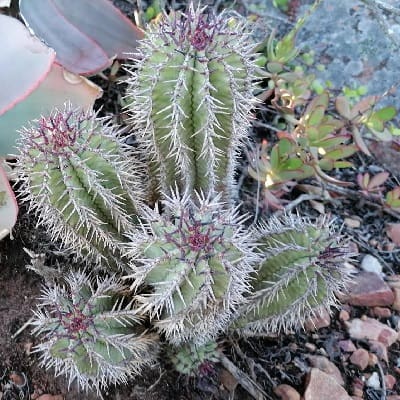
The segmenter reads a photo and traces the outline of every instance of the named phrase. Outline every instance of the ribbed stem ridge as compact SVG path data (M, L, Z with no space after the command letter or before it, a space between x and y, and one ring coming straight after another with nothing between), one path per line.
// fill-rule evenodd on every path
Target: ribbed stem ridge
M126 383L129 378L141 372L143 367L154 362L158 347L156 335L145 334L140 322L141 318L135 309L132 301L126 301L121 293L128 291L115 276L95 279L84 272L71 272L65 277L65 286L55 285L44 288L33 322L35 333L43 337L43 342L36 347L36 351L41 353L41 363L47 368L54 368L56 375L62 374L67 376L70 384L75 381L81 389L93 389L99 391L106 388L109 384Z
M139 288L143 283L150 286L153 290L138 296L144 312L149 312L156 328L163 333L170 342L177 344L190 340L195 344L202 344L215 337L227 327L233 314L245 300L245 295L249 289L249 280L256 257L253 249L252 232L244 229L243 218L239 218L236 209L225 208L218 198L211 199L200 195L194 203L187 194L181 198L177 194L165 200L163 204L170 218L161 215L155 210L147 210L148 226L144 227L144 232L132 237L130 256L138 262L132 264L133 273L128 277L134 279L133 287Z
M248 300L247 304L239 310L239 317L232 326L244 335L254 335L264 333L277 333L281 331L287 332L291 329L303 325L305 319L313 315L322 307L328 309L337 303L335 295L343 289L349 276L348 270L344 264L351 255L348 249L341 244L338 237L334 237L331 226L325 217L315 222L292 215L287 215L282 219L273 217L266 223L261 226L259 232L259 251L263 258L253 282L252 294Z
M117 131L108 120L97 118L95 114L67 107L63 110L57 110L47 117L43 117L22 130L19 145L20 152L18 166L19 173L22 183L21 189L23 198L30 203L30 209L35 211L39 218L39 222L47 226L53 240L61 240L65 247L90 260L109 265L122 265L120 250L126 240L124 233L133 230L137 222L137 214L143 194L142 168L139 162L133 163L134 158L119 140Z
M241 142L248 128L249 109L254 105L253 89L254 81L252 54L253 48L245 22L228 18L223 14L217 16L203 13L204 9L195 8L191 4L188 13L169 17L165 15L157 26L150 25L145 38L142 42L134 69L130 69L131 77L128 91L134 132L140 135L147 146L159 188L164 194L171 194L171 188L178 186L182 193L187 190L194 199L194 191L206 193L224 193L224 201L228 201L234 192L234 171Z

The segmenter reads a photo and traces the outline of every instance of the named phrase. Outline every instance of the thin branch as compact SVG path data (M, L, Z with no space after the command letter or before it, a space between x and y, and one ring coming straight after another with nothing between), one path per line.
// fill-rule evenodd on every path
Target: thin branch
M259 400L265 400L266 398L270 398L259 385L259 384L255 382L245 373L236 367L234 363L229 360L223 353L220 353L220 360L225 369L229 371L239 383L254 399Z

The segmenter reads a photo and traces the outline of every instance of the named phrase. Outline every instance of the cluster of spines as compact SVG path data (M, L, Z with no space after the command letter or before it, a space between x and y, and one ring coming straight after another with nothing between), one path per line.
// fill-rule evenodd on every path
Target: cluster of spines
M245 295L250 289L249 280L256 257L250 231L246 231L243 224L243 217L239 217L236 209L225 208L218 197L213 199L199 195L196 201L192 201L187 193L182 197L177 193L172 197L167 197L163 203L165 215L160 215L157 210L147 210L145 218L148 222L144 232L132 237L130 256L140 262L140 266L132 264L133 272L129 277L134 279L134 287L138 289L143 283L153 288L152 292L138 295L144 312L149 312L156 328L174 345L190 340L195 344L200 344L214 338L228 326L235 311L245 300Z
M138 162L133 163L134 156L118 137L118 132L109 119L99 118L94 112L72 109L68 105L62 110L55 110L51 115L41 118L22 130L19 145L20 152L18 166L22 185L21 194L30 204L30 210L35 211L39 218L39 222L47 226L53 240L61 240L65 248L69 249L98 264L122 265L119 249L126 240L122 232L133 230L137 220L137 215L143 195L142 184L143 166Z
M258 239L260 255L263 259L257 269L253 284L252 294L248 299L248 303L239 310L239 317L232 326L245 335L286 332L303 325L306 319L315 315L323 308L328 309L337 304L336 294L344 290L349 277L349 271L345 263L352 255L348 248L341 243L340 237L333 238L332 223L326 218L321 218L315 222L293 215L287 215L283 218L271 217L269 221L260 226Z
M122 294L128 290L114 276L95 279L83 272L68 273L65 286L55 285L44 288L33 322L35 333L43 336L43 342L36 347L36 351L41 353L41 363L47 368L55 368L55 375L67 375L70 384L76 381L80 388L98 390L105 389L109 384L126 383L129 378L141 372L142 368L153 363L157 353L157 341L155 335L146 334L140 323L141 317L134 308L133 302L126 301Z
M204 9L196 8L191 4L187 13L171 17L165 16L158 26L150 26L142 43L135 67L131 72L130 85L128 89L133 125L136 132L140 133L152 156L151 163L157 175L158 185L162 192L168 194L176 184L182 191L190 190L194 198L194 190L209 193L223 193L228 201L234 191L234 171L240 144L247 130L250 109L254 106L252 45L246 24L240 20L231 21L224 15L203 14Z

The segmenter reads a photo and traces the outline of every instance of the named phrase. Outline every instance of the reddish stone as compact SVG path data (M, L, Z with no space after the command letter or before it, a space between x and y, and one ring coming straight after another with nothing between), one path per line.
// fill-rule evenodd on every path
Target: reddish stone
M347 286L348 292L344 299L342 297L342 301L357 306L366 306L370 307L379 306L388 306L394 303L394 294L390 288L383 280L380 276L372 272L360 271L354 278L353 282Z
M341 310L339 314L339 320L344 321L348 321L350 319L350 315L348 311L345 310Z
M385 307L373 307L370 311L372 316L374 317L383 318L389 318L391 315L391 311L389 308Z
M349 334L352 339L365 339L378 341L386 346L390 346L398 340L398 333L394 330L388 326L374 319L368 318L362 320L357 318L346 323Z
M304 395L304 400L319 400L324 399L347 400L351 400L351 398L342 386L338 384L336 380L329 375L316 368L312 368L307 378L307 386Z
M354 351L350 358L350 362L355 365L362 371L366 368L367 368L369 361L369 355L368 351L362 348L358 348L355 352Z
M397 311L400 311L400 288L394 287L393 286L392 292L393 290L394 297L394 301L392 305L392 308Z
M329 311L325 307L317 312L315 316L308 318L305 323L305 329L308 331L313 332L322 328L330 326L331 320Z
M311 355L310 355L306 357L311 366L320 370L331 376L334 380L335 379L338 384L343 385L345 383L339 369L327 358L323 356Z
M274 393L282 400L300 400L301 398L300 394L292 387L286 384L281 384L274 388Z
M352 352L356 351L356 348L354 344L351 340L347 339L349 340L342 340L338 342L338 344L341 350L345 352Z
M384 377L386 388L386 389L390 390L393 389L393 388L396 383L396 379L393 375L387 374L389 375L385 375Z
M387 347L383 344L380 342L374 340L370 340L369 343L370 351L374 353L380 359L388 363L388 356Z

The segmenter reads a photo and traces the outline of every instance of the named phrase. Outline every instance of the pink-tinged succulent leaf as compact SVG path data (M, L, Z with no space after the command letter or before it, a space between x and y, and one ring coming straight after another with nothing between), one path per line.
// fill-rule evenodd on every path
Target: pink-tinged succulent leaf
M387 172L380 172L371 178L368 185L368 189L375 189L384 184L387 179L388 179L390 174Z
M18 206L16 201L15 196L8 181L7 176L0 163L0 240L9 234L16 221L18 212Z
M55 57L54 51L45 46L40 40L32 36L23 24L16 19L0 14L0 36L2 39L1 43L0 60L1 69L0 80L0 116L25 98L34 90L39 86L49 72Z
M18 132L27 122L38 118L42 114L48 114L55 108L62 108L65 103L70 103L74 107L80 107L86 109L91 108L98 97L100 97L102 92L100 88L85 78L79 76L66 71L59 64L54 64L50 72L44 82L22 102L18 104L12 109L0 117L0 155L4 155L15 153L15 147L16 140L19 136Z
M142 31L138 28L115 7L107 0L55 0L43 0L36 2L29 0L20 0L20 11L25 21L31 29L57 52L57 60L70 71L82 75L90 75L101 71L110 66L113 58L127 58L126 54L135 52L137 41L143 37Z
M138 40L142 39L144 35L142 30L137 27L108 0L54 0L55 3L68 20L72 23L88 36L94 39L105 50L109 57L116 57L122 59L127 59L127 53L134 53L138 44Z
M74 73L87 75L95 73L105 69L111 64L111 60L106 53L94 40L90 38L71 23L65 17L56 6L53 0L41 0L40 3L29 0L26 1L20 0L20 10L25 22L31 30L57 52L57 61L61 63L65 68Z

